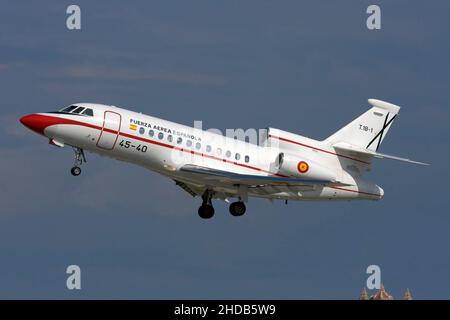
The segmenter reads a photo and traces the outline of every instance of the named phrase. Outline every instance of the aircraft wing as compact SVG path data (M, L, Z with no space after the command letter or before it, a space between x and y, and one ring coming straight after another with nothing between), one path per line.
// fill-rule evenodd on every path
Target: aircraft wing
M295 178L271 176L265 176L242 174L220 170L189 164L180 167L180 171L200 176L204 181L208 181L236 185L259 186L271 185L278 186L282 185L287 186L297 186L326 185L332 184L337 186L341 184L326 180L315 180Z

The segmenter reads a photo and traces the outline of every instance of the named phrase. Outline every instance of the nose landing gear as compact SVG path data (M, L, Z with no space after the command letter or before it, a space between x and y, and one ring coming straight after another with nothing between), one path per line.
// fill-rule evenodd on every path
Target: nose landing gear
M81 168L76 166L71 168L71 173L73 176L77 176L81 174Z
M83 165L82 164L87 162L86 159L83 149L76 147L72 147L73 151L74 149L75 157L74 165L71 169L71 171L70 171L73 176L77 176L81 174L81 169L79 166Z

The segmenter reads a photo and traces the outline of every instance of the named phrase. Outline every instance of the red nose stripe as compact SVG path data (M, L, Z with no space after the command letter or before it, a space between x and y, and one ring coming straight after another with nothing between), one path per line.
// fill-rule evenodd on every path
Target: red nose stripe
M20 120L21 123L30 129L40 134L44 135L44 129L49 126L56 123L53 117L48 117L37 114L31 114L23 117Z
M38 114L31 114L29 115L23 116L20 120L21 123L30 129L40 134L45 136L44 131L47 127L54 125L67 124L81 124L90 127L98 128L97 127L80 122L69 119Z

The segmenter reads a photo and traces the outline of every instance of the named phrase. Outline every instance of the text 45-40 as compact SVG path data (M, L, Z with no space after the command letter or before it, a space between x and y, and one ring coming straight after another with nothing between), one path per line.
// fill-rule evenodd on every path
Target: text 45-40
M133 148L137 151L143 152L143 153L147 151L147 146L139 144L137 145L132 144L131 141L125 140L121 140L119 144L122 147L127 149L132 148Z

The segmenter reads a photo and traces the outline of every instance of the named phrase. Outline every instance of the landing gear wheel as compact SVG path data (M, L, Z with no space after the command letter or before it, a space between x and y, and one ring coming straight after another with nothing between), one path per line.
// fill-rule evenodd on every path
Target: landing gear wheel
M239 202L234 202L230 204L229 209L231 215L236 216L242 216L246 211L246 207L244 203L245 202L237 201Z
M202 205L199 207L198 212L199 216L203 219L209 219L213 217L214 215L214 209L212 205L212 197L214 193L212 190L206 189L202 196Z
M71 173L73 176L77 176L81 174L81 168L76 166L72 168L71 169Z
M199 216L203 219L209 219L213 217L215 211L212 205L206 204L204 204L199 207L198 212Z
M81 169L79 166L86 162L86 158L83 149L76 147L72 147L73 150L75 155L74 165L71 169L71 173L73 176L77 176L81 174Z

